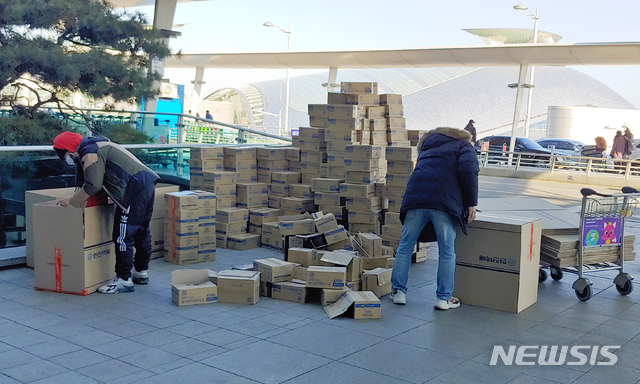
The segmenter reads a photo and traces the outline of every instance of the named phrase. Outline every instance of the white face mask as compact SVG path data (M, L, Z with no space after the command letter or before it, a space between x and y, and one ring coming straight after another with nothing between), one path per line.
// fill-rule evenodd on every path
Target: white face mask
M67 153L66 157L65 155L65 160L67 164L71 166L75 164L74 159L70 153Z

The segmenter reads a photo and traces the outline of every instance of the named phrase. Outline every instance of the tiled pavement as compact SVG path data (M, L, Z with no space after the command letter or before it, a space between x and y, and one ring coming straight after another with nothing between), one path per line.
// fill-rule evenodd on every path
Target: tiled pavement
M182 382L243 383L328 383L335 382L364 383L570 383L637 383L640 378L640 289L625 297L619 295L612 284L612 273L607 272L592 276L596 295L588 302L578 301L571 286L575 276L568 274L559 282L548 281L540 285L538 303L517 315L465 305L456 310L434 311L433 304L436 261L431 255L427 262L412 265L407 306L397 306L383 297L382 320L329 319L319 304L300 304L263 298L254 306L215 304L178 308L170 300L170 272L178 268L159 259L151 262L151 285L137 287L133 294L76 296L43 292L33 290L33 271L26 268L0 270L0 383L34 382L39 383L175 383ZM493 345L528 345L621 345L616 366L551 366L489 366ZM215 262L197 266L220 270L264 257L282 257L278 253L264 249L241 252L221 249ZM640 262L627 263L629 272L640 276Z

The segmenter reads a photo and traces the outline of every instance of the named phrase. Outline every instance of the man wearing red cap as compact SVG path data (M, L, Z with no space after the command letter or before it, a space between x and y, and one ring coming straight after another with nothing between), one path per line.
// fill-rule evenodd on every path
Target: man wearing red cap
M134 284L149 284L149 279L147 271L151 253L151 240L149 224L152 215L156 182L160 177L141 162L123 147L102 136L84 138L78 134L66 131L55 137L53 147L59 157L71 165L76 163L78 186L82 185L71 198L60 200L58 204L64 206L84 207L88 198L99 193L103 188L116 204L116 213L113 232L113 239L116 251L116 279L98 288L100 293L121 293L134 291Z

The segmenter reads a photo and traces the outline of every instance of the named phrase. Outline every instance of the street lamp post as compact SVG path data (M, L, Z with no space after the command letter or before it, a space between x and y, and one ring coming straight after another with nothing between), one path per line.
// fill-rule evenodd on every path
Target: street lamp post
M284 124L284 128L285 132L289 133L288 121L289 123L289 113L290 91L290 80L289 67L286 70L285 95L285 103ZM291 35L292 33L291 24L289 24L289 29L287 30L277 26L270 22L266 22L262 24L267 27L275 28L282 32L287 34L288 40L288 44L287 51L289 52L291 49Z
M528 138L530 123L532 102L532 98L534 78L535 66L531 66L529 84L530 85L528 93L527 108L524 125L524 136ZM535 15L526 5L522 4L516 4L513 8L522 14L533 19L534 21L534 25L533 38L532 43L537 44L538 32L539 8L540 7L536 7ZM528 11L530 13L525 13L524 11Z

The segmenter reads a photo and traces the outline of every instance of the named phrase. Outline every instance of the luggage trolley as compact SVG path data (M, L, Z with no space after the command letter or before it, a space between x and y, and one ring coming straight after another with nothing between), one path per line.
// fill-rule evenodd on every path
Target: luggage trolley
M601 194L589 188L581 188L582 200L580 219L579 237L576 270L566 270L578 274L578 279L574 282L572 287L575 291L577 297L582 301L588 301L592 296L592 282L583 274L593 272L609 270L620 270L619 274L614 279L614 283L618 292L622 295L629 295L633 290L633 277L628 273L624 272L624 226L625 218L633 215L637 208L640 197L640 191L630 187L624 187L621 194ZM603 250L614 248L618 248L618 256L617 261L590 265L585 269L584 257L585 249L601 248Z

